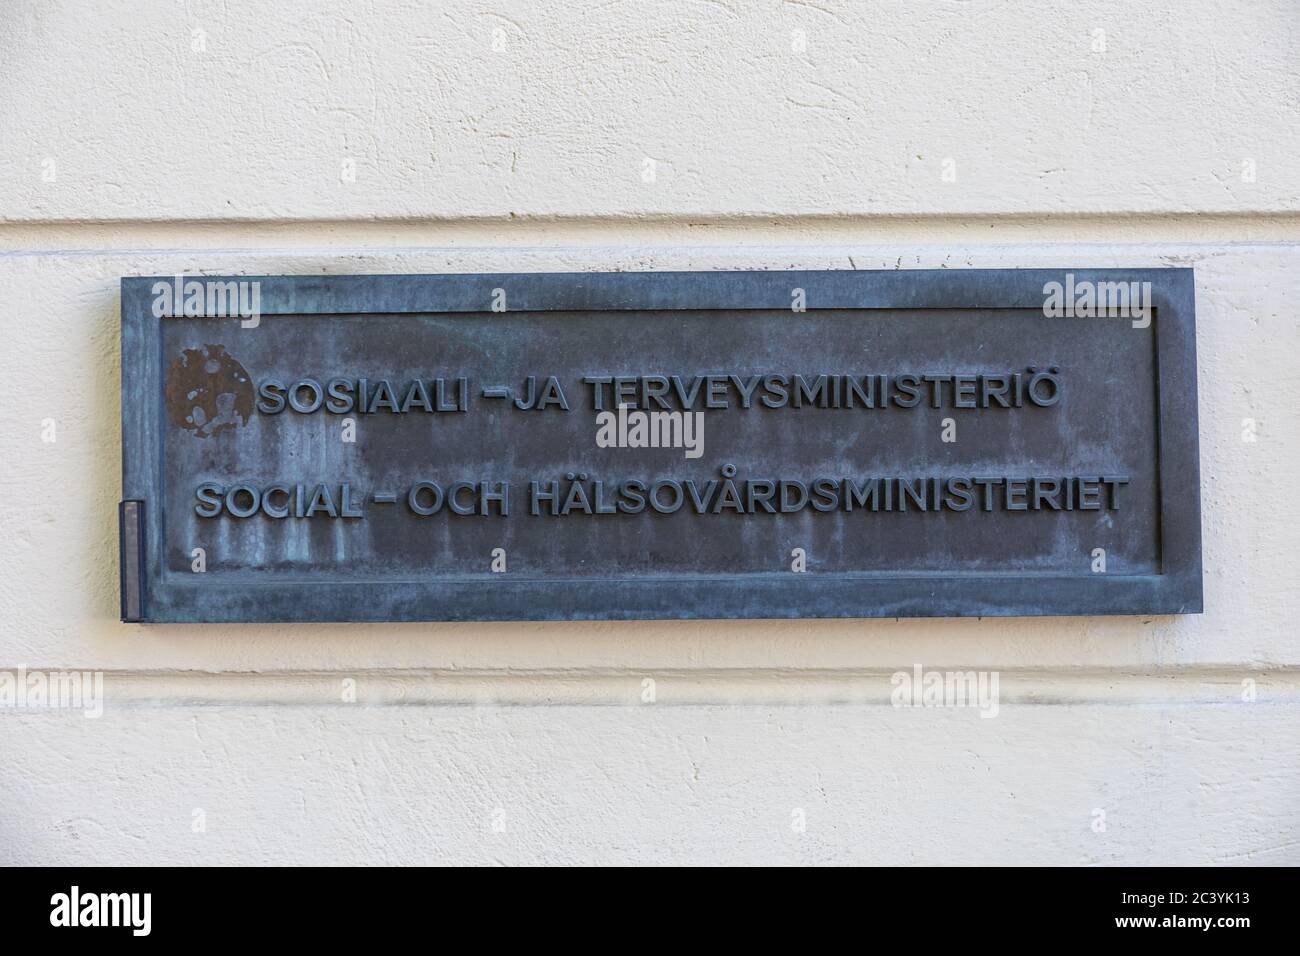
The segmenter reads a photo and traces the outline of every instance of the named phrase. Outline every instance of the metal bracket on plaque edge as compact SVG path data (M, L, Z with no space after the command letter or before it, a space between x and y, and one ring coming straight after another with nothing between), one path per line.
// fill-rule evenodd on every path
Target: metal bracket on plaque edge
M144 601L144 502L140 500L124 500L119 503L120 614L122 622L133 623L143 622L145 616Z

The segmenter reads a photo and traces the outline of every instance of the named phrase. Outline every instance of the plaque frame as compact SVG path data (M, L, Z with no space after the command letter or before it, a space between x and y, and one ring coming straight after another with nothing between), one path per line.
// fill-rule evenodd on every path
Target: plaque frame
M1182 614L1202 611L1202 588L1194 276L1189 268L1074 269L1075 280L1150 282L1154 311L1159 497L1160 574L788 572L663 574L601 578L479 573L400 581L273 581L252 570L190 575L165 570L165 516L162 512L163 322L152 310L154 284L173 281L170 275L121 279L123 502L120 512L121 619L145 623L369 621L595 620ZM628 272L402 275L186 275L187 279L260 282L262 321L282 315L487 312L495 289L508 287L510 312L790 309L792 286L805 289L808 309L1042 309L1045 282L1063 280L1067 269L944 269L880 271L840 270L816 271Z

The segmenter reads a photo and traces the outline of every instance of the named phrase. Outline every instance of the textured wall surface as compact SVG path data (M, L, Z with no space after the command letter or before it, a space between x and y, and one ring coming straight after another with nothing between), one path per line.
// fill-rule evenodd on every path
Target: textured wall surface
M1280 0L1211 3L785 2L210 3L108 2L85 8L20 0L0 12L0 496L0 671L82 669L104 673L104 715L0 706L0 862L465 862L1300 863L1300 577L1294 564L1300 505L1287 483L1300 465L1300 137L1294 4ZM1074 267L1185 265L1196 268L1206 614L1174 618L316 626L127 626L117 622L116 505L120 492L118 277L137 274L512 271L629 269ZM987 720L975 710L891 707L892 673L976 668L1000 677L1000 709Z
M1296 51L1300 22L1287 0L1201 0L1151 3L972 0L668 0L661 2L466 0L362 3L118 0L92 6L12 3L0 28L0 58L13 78L0 89L0 111L9 126L0 172L5 215L21 219L370 217L806 213L1222 211L1294 209L1299 196ZM48 190L39 175L45 157L58 162L60 186ZM1239 167L1246 158L1256 162L1257 180L1242 183ZM355 163L356 182L339 181L345 159ZM946 159L953 162L955 182L941 179Z

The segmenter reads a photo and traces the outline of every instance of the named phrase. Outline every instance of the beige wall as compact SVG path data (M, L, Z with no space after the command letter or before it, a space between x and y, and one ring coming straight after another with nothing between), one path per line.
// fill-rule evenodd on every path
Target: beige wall
M897 862L1300 862L1300 603L1294 559L1300 507L1288 483L1300 464L1300 182L1294 16L1289 3L555 3L374 4L375 10L260 2L245 4L104 3L88 9L19 2L0 13L0 409L0 670L74 668L105 672L104 717L0 708L1 790L0 862L720 861ZM322 626L126 626L117 622L116 505L120 493L118 276L136 274L504 271L629 269L1074 267L1169 264L1196 268L1206 614L1186 617L961 620ZM891 673L913 667L997 671L1003 703L998 715L890 707Z

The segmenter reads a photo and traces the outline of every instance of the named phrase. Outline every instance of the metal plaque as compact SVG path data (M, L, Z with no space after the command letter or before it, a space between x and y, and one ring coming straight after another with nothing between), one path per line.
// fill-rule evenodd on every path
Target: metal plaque
M1193 275L1191 269L1080 269L327 276L176 276L122 279L123 443L122 618L145 622L836 617L1188 613L1202 610Z

